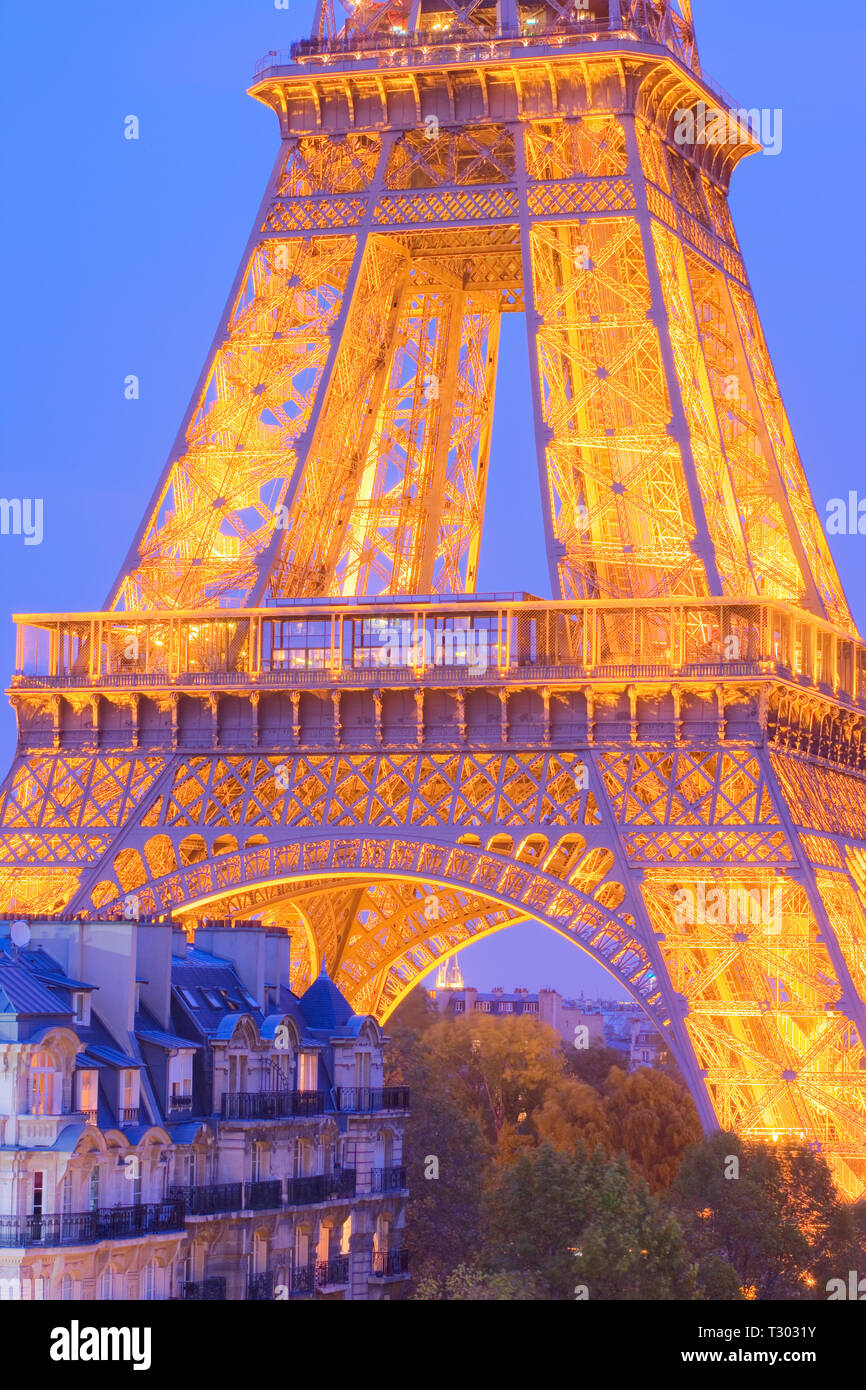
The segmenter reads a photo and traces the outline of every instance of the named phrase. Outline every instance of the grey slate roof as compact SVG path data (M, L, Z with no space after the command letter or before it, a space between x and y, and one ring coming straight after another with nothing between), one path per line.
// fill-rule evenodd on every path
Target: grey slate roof
M47 988L20 959L13 960L8 958L0 960L0 1013L35 1015L46 1015L70 1014L71 1010L67 1002Z
M323 964L321 973L300 998L300 1009L309 1027L315 1030L333 1030L345 1026L353 1016L353 1012L348 1002L328 975Z

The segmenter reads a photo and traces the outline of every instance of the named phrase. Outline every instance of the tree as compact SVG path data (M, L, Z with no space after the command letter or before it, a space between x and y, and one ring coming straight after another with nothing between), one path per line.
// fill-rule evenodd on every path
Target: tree
M419 1279L441 1277L462 1261L470 1262L476 1258L482 1239L482 1202L486 1172L489 1165L488 1149L477 1117L467 1110L464 1103L447 1092L431 1073L414 1072L412 1079L412 1109L404 1131L403 1155L411 1197L407 1210L405 1244L413 1251L413 1274Z
M654 1193L670 1186L688 1148L702 1139L702 1130L696 1109L689 1093L663 1073L646 1068L640 1068L629 1074L615 1067L609 1074L605 1087L605 1115L613 1137L613 1147L624 1151L634 1171L644 1178Z
M528 1017L516 1016L496 1019L481 1014L444 1020L433 1025L424 1033L424 1049L431 1072L448 1083L456 1096L477 1115L489 1139L494 1142L507 1124L517 1126L542 1102L549 1085L561 1077L563 1064L559 1047L559 1036L553 1029Z
M660 1209L644 1182L631 1172L622 1156L610 1160L598 1149L591 1153L582 1146L566 1154L546 1143L495 1169L485 1203L488 1257L493 1268L512 1273L522 1271L536 1281L541 1299L573 1299L584 1294L591 1299L689 1299L701 1296L694 1263L674 1214Z
M858 1226L861 1214L839 1201L826 1160L803 1144L768 1145L721 1132L688 1150L670 1191L671 1208L692 1236L701 1264L706 1257L720 1258L732 1266L746 1295L760 1299L825 1298L828 1278L845 1277L853 1259L866 1257Z
M609 1155L615 1148L612 1130L607 1116L604 1098L591 1086L569 1077L564 1077L549 1086L542 1103L532 1114L532 1124L540 1142L548 1142L560 1150L574 1150L580 1143L589 1149L600 1147Z
M483 1301L517 1301L534 1299L538 1296L534 1282L522 1275L486 1272L478 1267L462 1264L441 1278L428 1278L419 1282L414 1296L416 1300Z
M622 1067L626 1059L622 1051L608 1047L600 1043L595 1043L588 1048L584 1049L569 1047L564 1050L564 1063L567 1074L601 1092L612 1067Z

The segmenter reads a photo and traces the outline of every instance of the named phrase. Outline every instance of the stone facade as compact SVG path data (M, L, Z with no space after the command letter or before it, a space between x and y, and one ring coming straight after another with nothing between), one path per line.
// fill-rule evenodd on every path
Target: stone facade
M257 924L201 926L192 945L169 923L33 920L12 939L9 923L0 923L0 1298L91 1299L287 1299L299 1297L366 1299L401 1296L409 1257L401 1242L407 1194L402 1159L402 1131L408 1105L406 1088L382 1087L385 1036L374 1018L356 1015L324 971L299 999L289 990L290 937Z

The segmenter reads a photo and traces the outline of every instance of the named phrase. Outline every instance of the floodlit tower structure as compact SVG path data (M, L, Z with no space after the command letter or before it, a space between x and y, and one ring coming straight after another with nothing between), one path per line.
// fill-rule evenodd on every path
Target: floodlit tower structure
M795 449L728 207L728 183L739 160L760 150L753 123L703 73L687 0L589 0L579 4L415 0L337 5L321 0L312 37L261 62L250 93L275 111L281 134L278 156L212 348L170 458L101 613L21 616L13 691L21 742L0 801L0 883L17 910L258 918L290 929L298 988L325 966L357 1011L385 1019L417 979L480 936L534 918L576 942L628 987L679 1062L706 1126L819 1145L849 1196L866 1186L866 659ZM525 315L536 450L553 599L476 592L494 404L500 314Z

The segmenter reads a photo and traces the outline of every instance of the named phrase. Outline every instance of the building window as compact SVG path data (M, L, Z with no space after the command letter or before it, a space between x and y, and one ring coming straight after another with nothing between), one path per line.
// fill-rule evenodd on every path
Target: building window
M73 1279L68 1275L64 1275L61 1284L61 1299L64 1301L72 1300L74 1292Z
M139 1107L139 1075L137 1070L125 1069L120 1072L120 1097L121 1121L134 1122L137 1118L137 1114Z
M318 1055L313 1052L300 1052L298 1059L298 1089L302 1091L313 1091L317 1090L318 1066Z
M83 1026L89 1025L90 1021L90 994L82 991L73 993L73 1009L75 1022Z
M109 1301L113 1299L114 1295L114 1277L113 1272L109 1269L105 1269L102 1274L100 1296L102 1300Z
M55 1074L56 1070L53 1059L47 1051L39 1051L31 1055L31 1098L30 1113L35 1116L50 1115L54 1114L55 1090Z
M169 1059L169 1097L172 1108L189 1108L189 1101L192 1095L192 1058L190 1054L182 1054Z
M97 1210L99 1206L100 1186L100 1175L98 1167L93 1167L90 1173L88 1189L88 1210L93 1211Z
M230 1093L246 1092L247 1087L247 1054L230 1053L228 1059L228 1089Z
M157 1271L155 1261L151 1260L145 1267L144 1274L144 1289L143 1296L146 1301L152 1301L156 1299L157 1295L156 1291L157 1285Z
M81 1070L76 1073L77 1096L76 1103L78 1111L83 1112L88 1124L95 1124L97 1119L97 1072L93 1070Z
M268 1175L268 1160L267 1147L265 1143L258 1142L253 1144L251 1152L251 1182L257 1182L264 1181Z
M35 1216L41 1216L43 1211L44 1181L44 1172L38 1171L33 1174L33 1190L32 1213Z

